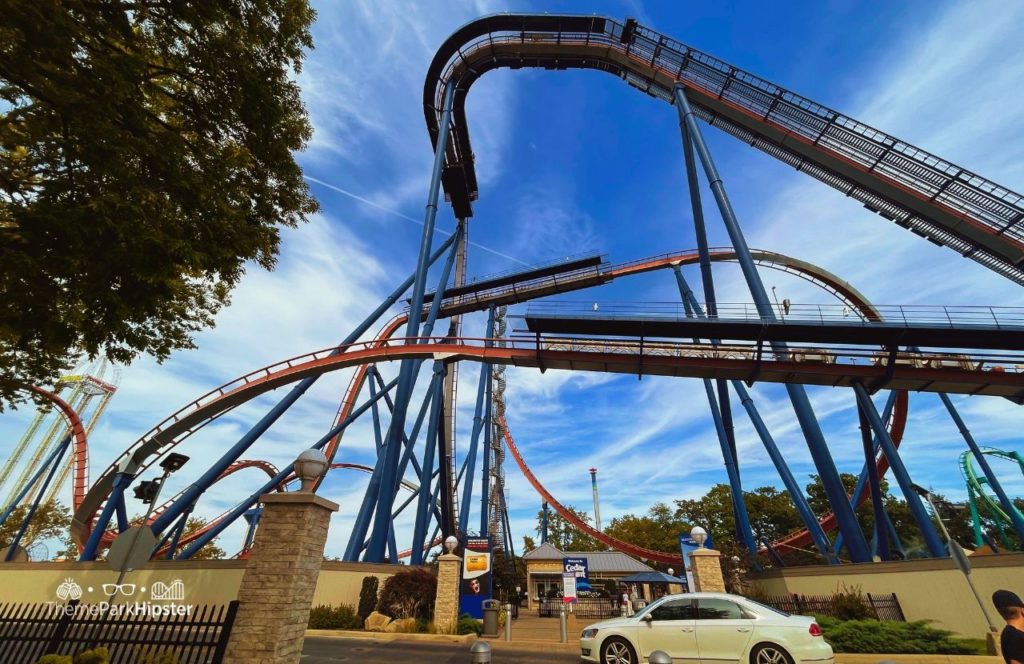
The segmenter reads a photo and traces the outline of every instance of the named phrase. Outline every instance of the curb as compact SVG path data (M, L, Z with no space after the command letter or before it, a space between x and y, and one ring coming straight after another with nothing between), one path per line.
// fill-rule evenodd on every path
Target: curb
M340 630L308 629L304 632L306 637L330 638L346 638L389 642L398 640L443 643L454 643L469 644L476 640L476 636L472 634L464 635L456 635L388 632L371 632L360 630Z

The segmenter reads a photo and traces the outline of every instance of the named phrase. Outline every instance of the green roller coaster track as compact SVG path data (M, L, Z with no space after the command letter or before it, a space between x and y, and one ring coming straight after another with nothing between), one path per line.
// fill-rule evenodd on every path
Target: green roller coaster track
M1004 546L1012 549L1006 528L1011 527L1011 519L997 499L983 489L989 483L986 477L978 473L974 465L972 451L966 451L960 455L961 472L967 485L969 502L975 538L975 544L980 547L985 543L980 518L979 501L993 519ZM1020 453L990 448L981 448L981 454L1016 462L1024 475L1024 460ZM1016 507L1010 507L1020 514Z

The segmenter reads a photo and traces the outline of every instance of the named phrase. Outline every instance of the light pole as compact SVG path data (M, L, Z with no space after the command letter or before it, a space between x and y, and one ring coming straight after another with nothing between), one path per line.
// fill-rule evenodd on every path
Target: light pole
M966 580L984 616L989 629L987 636L987 645L990 654L995 654L995 642L999 637L999 633L982 599L970 577L971 571L971 565L962 547L956 541L951 538L931 495L930 491L916 484L912 484L913 490L927 501L934 515L947 542L947 550Z

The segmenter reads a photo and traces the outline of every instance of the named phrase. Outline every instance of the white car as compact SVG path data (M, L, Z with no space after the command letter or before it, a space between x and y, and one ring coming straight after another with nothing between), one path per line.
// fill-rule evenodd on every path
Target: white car
M832 648L823 640L821 629L811 617L790 615L739 596L722 593L693 593L667 596L652 603L632 616L606 620L587 626L581 634L581 661L605 664L643 664L653 651L663 651L671 657L673 664L835 664Z

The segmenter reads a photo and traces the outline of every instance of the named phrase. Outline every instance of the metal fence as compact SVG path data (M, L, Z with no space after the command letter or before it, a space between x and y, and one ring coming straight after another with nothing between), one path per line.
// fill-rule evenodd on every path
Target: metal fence
M4 664L33 664L44 654L72 655L88 649L103 647L108 649L111 664L133 664L149 655L171 654L179 664L221 664L238 606L237 600L225 605L191 606L188 611L173 612L160 605L114 605L109 612L100 604L80 604L77 599L66 604L54 603L30 604L0 603L0 661Z
M584 598L580 597L573 605L571 610L574 615L581 618L597 618L616 617L620 615L620 609L616 607L610 598ZM563 604L562 598L544 598L538 602L538 617L557 617Z
M762 603L787 613L802 614L812 614L836 617L841 617L841 610L836 595L806 595L790 594L757 599ZM879 620L886 621L906 621L905 617L896 594L874 594L868 593L860 596L865 608Z

